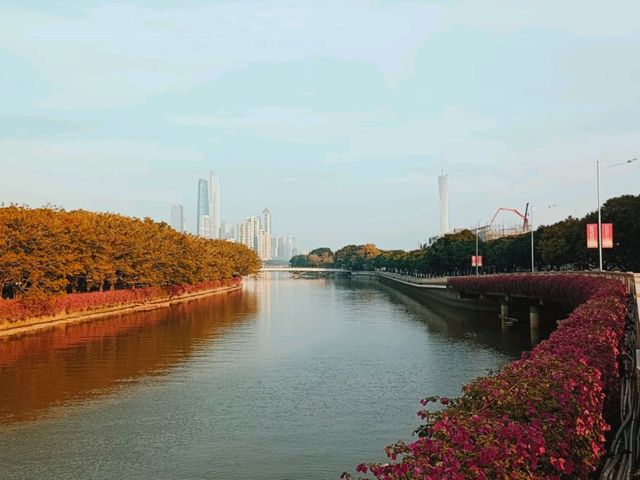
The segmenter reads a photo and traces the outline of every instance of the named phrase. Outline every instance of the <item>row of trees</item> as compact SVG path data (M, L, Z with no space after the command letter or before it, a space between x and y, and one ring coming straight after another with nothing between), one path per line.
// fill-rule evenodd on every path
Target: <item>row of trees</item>
M66 211L55 208L30 208L14 205L0 208L0 291L5 298L120 289L152 286L187 285L230 278L253 273L261 267L257 254L244 246L220 240L210 240L177 232L165 223L157 223L148 218L142 219L132 218L110 213L96 213L84 211Z
M458 233L446 235L427 247L412 251L394 250L384 251L371 244L345 246L334 253L329 248L316 249L307 256L293 257L291 266L330 266L355 270L383 269L403 273L426 275L462 275L472 273L471 256L475 254L476 242L476 233L467 229ZM539 227L534 233L534 244L537 270L582 269L594 269L598 263L598 249L586 249L586 224L597 222L597 212L592 212L582 218L571 217L551 225ZM614 248L604 251L605 267L610 270L640 271L640 196L627 195L608 200L602 208L603 222L614 223ZM484 271L490 273L525 271L531 269L531 238L528 234L479 243L479 252L484 258Z

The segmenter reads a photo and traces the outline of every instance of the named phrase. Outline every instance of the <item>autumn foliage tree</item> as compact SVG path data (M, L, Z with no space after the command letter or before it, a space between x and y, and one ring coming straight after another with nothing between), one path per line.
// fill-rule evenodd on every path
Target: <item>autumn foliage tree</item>
M221 240L210 240L177 232L165 223L155 222L148 218L138 219L111 213L96 213L80 210L70 211L54 208L31 208L13 205L0 208L0 290L4 298L49 296L57 294L178 285L191 285L246 275L257 271L261 265L257 255L245 246Z
M309 266L314 267L332 267L334 262L334 254L330 248L325 247L321 247L313 250L309 253L307 257Z
M381 255L382 251L373 244L358 245L348 245L335 252L335 267L344 268L354 270L371 270L375 267L374 263L376 258Z

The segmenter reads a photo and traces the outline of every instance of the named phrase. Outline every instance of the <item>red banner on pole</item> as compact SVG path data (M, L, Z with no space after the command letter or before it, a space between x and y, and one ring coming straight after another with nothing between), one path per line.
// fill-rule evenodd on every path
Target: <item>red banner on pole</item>
M598 248L598 224L587 224L587 248Z
M601 239L602 237L602 248L613 248L613 223L603 223L602 226Z
M472 256L472 267L482 267L483 265L483 257L481 256Z

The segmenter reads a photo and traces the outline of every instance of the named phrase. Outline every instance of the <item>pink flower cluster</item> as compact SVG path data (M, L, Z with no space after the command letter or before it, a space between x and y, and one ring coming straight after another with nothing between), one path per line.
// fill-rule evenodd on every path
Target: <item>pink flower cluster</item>
M399 443L386 449L392 463L359 465L358 471L384 480L403 479L461 480L470 479L585 479L597 469L604 453L605 435L610 428L604 417L605 398L615 398L619 389L618 357L624 332L626 309L626 292L622 283L612 280L571 275L503 275L487 277L452 279L451 285L460 291L522 294L563 301L577 307L549 338L496 374L480 378L465 386L461 398L455 400L439 399L445 408L440 411L425 409L420 415L426 423L418 431L420 438L412 444ZM422 402L425 406L438 398L431 398Z
M11 300L0 300L0 323L7 322L15 322L33 318L44 317L96 310L132 304L141 304L151 301L197 293L240 283L241 278L215 280L192 285L173 285L165 287L147 287L143 288L74 294L35 298L26 298Z
M449 279L449 285L455 290L466 293L487 293L514 294L525 295L559 301L572 308L597 297L616 296L621 292L621 282L616 280L572 274L561 275L557 274L543 275L511 274L474 277L458 277Z

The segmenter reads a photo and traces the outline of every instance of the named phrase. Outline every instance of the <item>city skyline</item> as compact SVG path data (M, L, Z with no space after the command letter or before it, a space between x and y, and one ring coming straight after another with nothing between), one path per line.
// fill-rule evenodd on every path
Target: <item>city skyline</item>
M274 237L272 227L272 216L269 208L265 207L261 216L251 216L240 222L234 227L228 222L222 222L220 212L220 177L211 170L208 179L198 178L196 218L196 227L194 231L188 232L205 238L222 239L243 244L257 252L260 258L265 261L274 259L285 260L284 256L295 251L295 237ZM169 223L173 228L180 232L187 232L186 225L186 217L183 205L179 204L172 204L171 209Z
M540 0L533 2L458 0L0 0L0 352L0 434L2 479L138 478L293 479L580 478L639 478L640 346L640 1Z
M608 165L639 155L640 75L640 37L635 20L640 12L640 4L624 0L616 10L598 2L537 2L535 8L524 4L479 4L475 2L325 2L321 5L276 1L255 10L242 1L206 5L194 0L158 7L147 0L101 5L86 3L76 9L45 2L7 0L0 6L5 74L0 81L0 150L0 201L114 212L167 222L172 203L183 204L190 232L197 228L195 181L212 167L225 181L220 206L223 219L232 224L267 204L278 215L278 230L294 233L305 248L374 242L384 249L411 249L439 231L440 215L437 180L443 159L448 164L450 230L487 222L498 207L523 209L527 202L558 207L538 210L536 223L551 223L569 215L580 216L596 209L596 160ZM638 190L639 166L602 171L602 200Z

